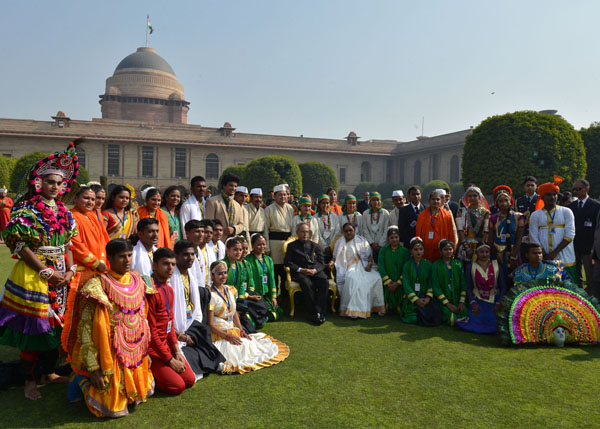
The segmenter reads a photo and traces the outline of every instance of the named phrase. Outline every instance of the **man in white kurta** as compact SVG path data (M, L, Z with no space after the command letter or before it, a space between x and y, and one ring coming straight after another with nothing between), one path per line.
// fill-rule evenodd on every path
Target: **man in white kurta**
M287 185L278 185L273 188L274 194L274 202L265 209L265 229L264 231L267 244L266 251L273 260L275 272L279 278L278 285L278 291L281 292L281 289L285 283L285 272L283 268L284 257L282 248L285 241L292 233L292 229L294 214L294 210L292 206L287 203Z
M557 196L559 189L557 185L550 183L538 186L538 192L544 204L544 207L532 213L530 217L529 232L531 241L542 246L545 260L560 260L573 279L576 279L575 261L576 263L573 241L575 234L575 227L574 216L571 209L557 205Z
M250 192L250 203L245 205L244 207L248 215L248 226L250 235L257 233L264 233L265 225L265 217L264 210L262 206L263 196L261 188L253 188Z
M238 186L234 195L234 200L243 208L247 202L248 192L247 188L244 186ZM243 228L242 232L237 235L241 235L249 242L250 237L249 230L249 218L247 210L243 209L240 214L242 218Z
M392 200L394 207L390 212L390 216L389 225L398 225L398 221L399 211L404 205L404 195L402 190L395 190L392 194Z
M151 218L145 218L140 221L137 226L137 233L139 240L133 249L131 269L142 275L151 276L153 271L152 266L154 252L157 250L156 244L158 243L159 229L158 220Z
M380 248L386 245L387 241L387 230L390 224L390 217L389 212L381 207L381 195L377 192L370 192L370 208L363 212L359 229L359 234L363 236L369 243L372 247L374 254L377 254Z
M185 224L192 219L199 220L204 219L205 207L204 194L207 188L205 179L199 175L191 179L190 197L182 204L180 212L180 219L182 227L183 238L187 238L185 234Z

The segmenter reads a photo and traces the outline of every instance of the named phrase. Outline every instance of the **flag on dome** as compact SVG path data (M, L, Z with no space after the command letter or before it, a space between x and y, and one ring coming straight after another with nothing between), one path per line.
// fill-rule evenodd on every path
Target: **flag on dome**
M154 30L153 26L152 25L148 14L147 16L147 25L149 32L149 34L152 34Z

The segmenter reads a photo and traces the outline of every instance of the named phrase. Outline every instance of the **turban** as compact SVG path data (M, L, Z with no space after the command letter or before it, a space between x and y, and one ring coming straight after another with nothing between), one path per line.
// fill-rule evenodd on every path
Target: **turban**
M495 203L498 197L502 194L506 194L509 198L511 202L511 205L514 205L514 201L512 193L512 189L509 186L505 185L499 185L493 189L494 203Z
M544 203L542 199L545 194L550 193L559 193L560 189L559 184L563 182L563 178L559 176L554 176L554 182L548 182L543 184L538 187L537 191L539 195L536 205L536 210L540 209L544 207Z

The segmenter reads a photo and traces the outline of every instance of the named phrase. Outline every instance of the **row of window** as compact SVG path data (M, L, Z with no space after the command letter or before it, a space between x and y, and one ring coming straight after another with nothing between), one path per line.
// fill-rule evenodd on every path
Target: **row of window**
M171 106L172 105L178 106L182 106L184 102L176 100L168 100L151 98L141 97L125 97L109 95L103 98L104 101L117 101L122 102L137 103L154 104Z
M450 183L457 183L460 179L460 163L458 155L454 155L450 161ZM430 159L430 170L434 179L439 177L439 172L441 160L441 154L435 154ZM361 165L361 182L372 182L372 169L371 165L368 161L364 161ZM421 161L417 160L414 164L413 173L413 184L422 184ZM385 177L386 183L392 183L395 181L393 175L394 169L392 160L386 160L386 175ZM404 163L401 159L398 171L399 184L404 184ZM340 184L345 184L346 180L346 167L340 167L339 174Z
M118 145L113 145L109 144L107 149L107 172L108 176L121 176L121 147ZM151 146L142 146L141 153L141 175L144 177L155 177L155 148ZM175 164L174 177L180 178L184 178L188 177L188 151L184 148L174 148L174 158ZM215 154L207 154L205 162L205 178L211 180L218 179L219 175L219 157Z

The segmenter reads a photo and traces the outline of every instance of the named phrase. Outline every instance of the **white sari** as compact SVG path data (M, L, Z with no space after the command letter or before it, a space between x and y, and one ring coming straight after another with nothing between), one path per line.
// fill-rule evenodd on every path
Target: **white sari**
M348 242L343 236L336 242L334 252L337 285L340 298L340 315L353 317L368 318L372 312L385 312L385 306L382 281L380 276L375 267L367 272L365 268L372 253L371 248L367 240L359 235L355 235L354 239Z

